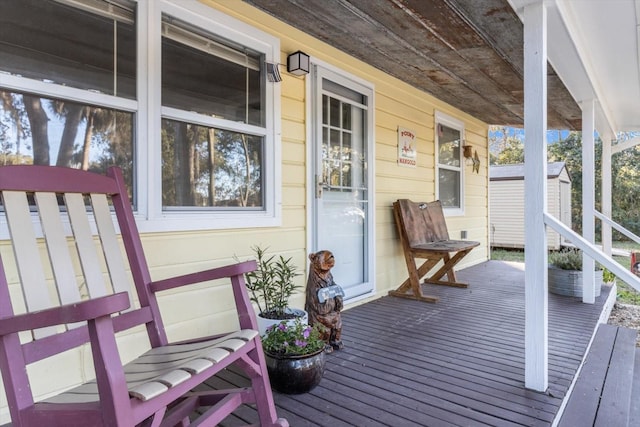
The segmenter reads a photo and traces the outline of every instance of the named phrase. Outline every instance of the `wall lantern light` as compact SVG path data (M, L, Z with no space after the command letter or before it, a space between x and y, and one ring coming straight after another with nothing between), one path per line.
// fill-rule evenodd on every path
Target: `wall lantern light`
M297 51L297 52L290 54L287 59L287 71L292 74L299 76L305 75L309 73L310 67L310 60L308 55L301 51Z

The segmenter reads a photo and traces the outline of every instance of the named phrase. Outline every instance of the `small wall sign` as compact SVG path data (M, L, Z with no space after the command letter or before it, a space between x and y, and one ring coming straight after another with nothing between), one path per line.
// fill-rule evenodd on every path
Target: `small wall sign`
M417 146L416 135L414 131L409 129L398 126L398 164L403 166L412 167L417 167Z

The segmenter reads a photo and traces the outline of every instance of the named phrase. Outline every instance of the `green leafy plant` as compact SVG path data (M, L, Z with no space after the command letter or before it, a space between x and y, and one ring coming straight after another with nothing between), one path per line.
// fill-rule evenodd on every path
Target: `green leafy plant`
M550 251L548 257L548 263L560 269L567 270L582 270L583 266L583 254L581 250L576 248L565 248L559 251ZM602 269L602 266L596 263L594 268L598 270Z
M257 304L260 315L265 318L272 319L286 319L295 318L293 314L287 312L290 297L300 286L295 285L294 278L300 274L290 258L285 259L282 255L267 255L266 249L259 246L253 246L252 249L256 255L257 261L257 269L245 275L247 288L250 293L250 300Z
M550 252L548 258L548 262L557 268L565 270L582 270L582 252L578 249L570 248L568 249L562 249L564 250Z
M603 268L603 282L605 283L609 283L613 282L616 278L616 276L609 270L605 268Z
M313 327L302 323L298 318L294 321L288 323L284 321L279 324L270 326L262 338L262 343L264 351L272 355L289 355L291 356L312 354L324 348L326 343L321 339L321 332L325 327L317 322Z

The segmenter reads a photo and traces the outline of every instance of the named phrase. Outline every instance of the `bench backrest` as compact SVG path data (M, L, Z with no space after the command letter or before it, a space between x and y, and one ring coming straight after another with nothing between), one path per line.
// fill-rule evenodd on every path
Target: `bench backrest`
M411 248L423 244L449 240L449 236L443 211L440 200L429 202L413 202L408 199L400 199L394 203L394 213L397 225L403 239L408 243Z
M131 308L113 320L116 332L146 323L151 346L166 344L166 338L155 298L146 290L150 277L135 223L123 177L119 169L111 168L106 176L68 168L29 165L0 167L0 195L2 203L1 223L7 224L12 252L4 250L0 270L0 317L11 317L14 313L31 312L125 291L129 293ZM83 344L89 340L85 324L69 324L60 328L40 329L21 334L24 362L28 364ZM138 288L138 293L131 292L132 278ZM8 279L7 274L16 271L18 276ZM123 257L122 244L125 248L127 257ZM114 224L114 213L118 220Z

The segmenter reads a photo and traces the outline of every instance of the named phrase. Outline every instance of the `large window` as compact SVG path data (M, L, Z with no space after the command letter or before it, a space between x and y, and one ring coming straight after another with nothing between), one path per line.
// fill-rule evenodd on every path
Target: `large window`
M133 196L133 176L134 112L92 102L92 95L103 94L130 100L135 98L136 72L135 29L132 18L135 13L135 3L119 3L109 12L105 8L92 12L52 1L32 0L0 1L0 73L16 78L8 81L21 83L19 88L0 87L0 165L15 164L53 165L78 168L104 173L109 165L117 164L122 168L130 191ZM87 95L82 99L75 101L64 96L46 96L33 83L46 83L50 86L80 88Z
M279 99L278 85L266 82L265 61L277 62L280 53L278 40L193 0L4 0L0 2L0 164L48 164L104 172L110 164L122 167L143 231L275 225L280 221L277 163Z
M264 109L262 95L264 83L260 67L262 54L231 46L212 35L165 15L162 24L162 105L168 107L163 115L171 116L171 109L198 113L188 121L162 120L162 173L163 181L162 205L166 210L174 207L245 208L260 208L265 205L262 196L263 150L264 138L244 133L218 129L212 126L200 126L194 122L202 122L207 117L223 119L232 124L239 123L264 126Z
M464 133L464 128L462 123L448 116L441 114L436 114L435 132L436 148L437 169L436 173L437 179L437 198L440 200L445 211L451 214L462 214L464 209L463 202L463 173L462 152Z

